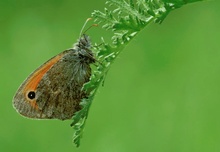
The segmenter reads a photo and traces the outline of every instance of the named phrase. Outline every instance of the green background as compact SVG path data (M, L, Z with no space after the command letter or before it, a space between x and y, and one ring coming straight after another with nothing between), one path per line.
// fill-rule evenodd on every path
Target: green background
M71 47L78 37L83 24L93 10L98 9L103 10L106 6L102 0L93 1L53 0L42 1L14 0L0 0L0 65L1 71L0 78L0 151L9 152L19 151L44 152L66 152L70 151L87 152L132 152L136 151L163 152L220 152L220 33L220 1L201 2L187 5L170 13L161 25L152 23L146 28L130 43L112 66L105 81L105 86L100 88L92 105L87 122L84 134L79 148L74 147L72 140L73 131L70 127L71 121L47 120L31 120L20 116L12 107L12 99L17 89L24 79L36 68L50 58L62 51ZM94 42L100 42L101 35L107 37L111 34L100 27L91 29L88 33Z

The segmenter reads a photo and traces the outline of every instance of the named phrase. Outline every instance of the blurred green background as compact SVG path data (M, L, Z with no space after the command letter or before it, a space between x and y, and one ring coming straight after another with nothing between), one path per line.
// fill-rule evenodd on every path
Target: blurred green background
M52 152L66 152L70 151L87 152L132 152L136 151L157 152L220 152L220 53L220 1L201 2L188 5L172 12L167 17L161 25L152 23L137 36L126 48L113 65L105 81L105 86L99 89L90 111L80 149L73 146L72 139L73 131L69 126L72 121L46 120L31 120L20 116L12 107L12 99L17 89L24 79L36 68L50 58L62 51L71 47L78 37L83 23L94 9L103 10L106 6L102 0L91 1L55 0L40 1L16 0L0 0L0 65L1 71L0 78L0 116L1 120L0 131L0 151L8 152L21 151L39 152L43 151ZM99 37L103 36L108 37L109 33L99 27L91 29L88 33L94 42L100 42Z

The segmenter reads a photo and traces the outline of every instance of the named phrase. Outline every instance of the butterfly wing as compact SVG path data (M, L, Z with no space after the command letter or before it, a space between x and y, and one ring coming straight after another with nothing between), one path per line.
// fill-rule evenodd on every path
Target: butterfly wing
M80 109L79 103L82 98L86 97L86 95L81 89L84 83L85 83L89 80L91 73L91 69L88 63L85 62L81 62L80 56L78 55L77 50L72 49L65 51L54 57L41 66L30 75L23 83L18 90L14 97L13 104L16 110L22 115L30 118L47 119L62 119L60 120L70 119L76 111Z

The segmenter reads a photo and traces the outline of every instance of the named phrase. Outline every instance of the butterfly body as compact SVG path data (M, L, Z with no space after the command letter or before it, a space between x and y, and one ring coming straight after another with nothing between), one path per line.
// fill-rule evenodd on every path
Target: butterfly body
M30 118L43 119L60 119L62 120L71 119L76 111L80 110L80 100L89 96L82 89L84 84L89 81L91 75L91 71L90 64L95 62L92 52L89 47L91 47L89 37L84 35L80 39L75 45L75 47L65 51L52 58L37 69L24 81L18 90L13 100L13 104L18 113L22 115Z

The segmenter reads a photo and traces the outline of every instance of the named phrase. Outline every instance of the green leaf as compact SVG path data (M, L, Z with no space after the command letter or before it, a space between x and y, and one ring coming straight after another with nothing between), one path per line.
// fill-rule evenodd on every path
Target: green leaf
M104 9L104 12L96 10L92 13L92 17L94 18L96 23L101 24L103 29L112 31L112 42L109 44L104 41L104 38L102 38L102 45L96 46L93 49L96 55L96 59L100 62L97 62L90 81L84 85L82 89L88 93L89 95L88 99L82 99L81 103L82 109L76 113L73 117L73 121L71 125L75 131L74 135L73 140L77 147L80 145L80 140L82 136L85 125L86 120L88 117L89 110L95 95L99 86L103 84L106 76L112 64L120 53L135 36L152 21L157 23L161 23L172 10L179 8L188 3L196 2L202 0L131 0L127 1L123 0L109 0L105 3L110 7Z

